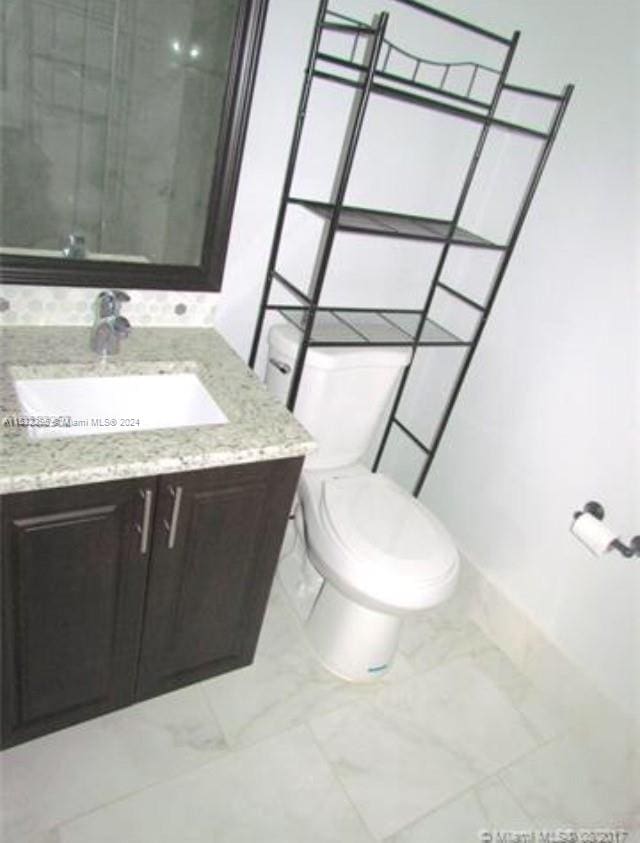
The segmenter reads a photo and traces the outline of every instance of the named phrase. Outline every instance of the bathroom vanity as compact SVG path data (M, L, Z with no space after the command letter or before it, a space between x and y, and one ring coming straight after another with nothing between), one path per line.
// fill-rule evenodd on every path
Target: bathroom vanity
M252 661L290 507L304 457L314 446L308 434L263 387L214 331L199 329L136 329L118 360L99 363L88 349L87 329L18 328L3 331L1 401L3 421L0 479L2 531L2 744L4 748L132 703L247 664ZM36 439L14 421L21 416L15 391L15 379L51 377L114 377L144 372L171 373L194 371L229 421L221 425Z

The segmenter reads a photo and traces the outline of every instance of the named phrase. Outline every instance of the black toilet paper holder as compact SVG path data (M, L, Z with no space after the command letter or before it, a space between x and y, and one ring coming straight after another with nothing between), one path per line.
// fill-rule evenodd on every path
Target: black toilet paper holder
M629 558L636 556L640 556L640 535L636 535L630 541L629 545L624 544L619 538L614 539L611 543L610 547L620 552L624 557ZM598 520L603 521L605 514L605 510L602 504L596 501L589 501L584 506L582 510L574 513L574 520L586 513L591 515Z

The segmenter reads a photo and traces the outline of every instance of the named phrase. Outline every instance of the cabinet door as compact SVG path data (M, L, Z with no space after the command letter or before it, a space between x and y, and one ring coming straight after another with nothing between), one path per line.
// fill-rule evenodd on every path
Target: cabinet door
M148 557L141 531L145 519L150 523L156 479L145 481L112 482L12 495L3 498L3 708L2 727L4 747L92 717L133 701Z
M253 656L302 460L289 459L172 475L161 478L146 607L138 689L139 698L153 695L251 663Z

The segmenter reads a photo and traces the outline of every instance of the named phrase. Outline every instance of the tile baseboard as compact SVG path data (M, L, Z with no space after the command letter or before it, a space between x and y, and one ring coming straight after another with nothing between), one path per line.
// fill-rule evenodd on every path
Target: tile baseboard
M631 716L620 707L617 702L606 695L555 645L550 641L528 616L517 607L502 591L483 575L477 567L467 561L464 602L466 610L471 618L491 641L502 650L522 673L547 696L553 699L566 713L571 723L579 728L600 721L604 715L628 720L631 728L640 732L640 723L631 723Z

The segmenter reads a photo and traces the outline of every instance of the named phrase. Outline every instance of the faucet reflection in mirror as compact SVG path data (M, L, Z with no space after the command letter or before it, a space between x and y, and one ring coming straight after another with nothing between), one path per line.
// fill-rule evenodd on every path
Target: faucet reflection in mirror
M77 260L86 259L88 256L84 234L77 232L73 232L66 239L62 252L63 256L67 258Z

